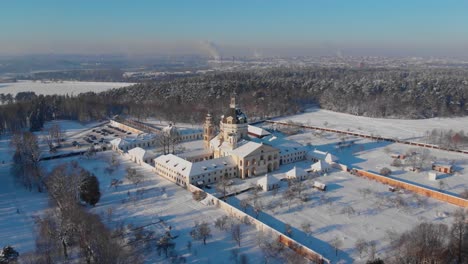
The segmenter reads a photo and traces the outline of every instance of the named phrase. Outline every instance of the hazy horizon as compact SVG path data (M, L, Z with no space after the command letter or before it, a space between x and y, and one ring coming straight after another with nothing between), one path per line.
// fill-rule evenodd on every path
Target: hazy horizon
M51 54L79 54L172 55L192 54L216 57L243 56L321 56L325 55L354 56L423 56L446 57L468 57L468 2L454 1L393 1L389 2L375 1L240 1L230 2L208 1L173 1L167 2L145 1L89 1L67 2L55 0L36 1L19 0L3 2L0 14L0 27L3 37L0 43L0 55Z

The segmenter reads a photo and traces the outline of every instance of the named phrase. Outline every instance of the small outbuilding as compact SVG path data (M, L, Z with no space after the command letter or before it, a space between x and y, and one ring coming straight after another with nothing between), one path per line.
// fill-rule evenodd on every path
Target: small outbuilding
M261 187L263 191L269 191L279 187L279 180L273 176L268 174L265 175L265 176L257 181L257 185Z
M132 161L138 164L146 163L152 165L153 165L153 160L156 156L157 155L152 152L139 147L135 147L137 148L130 149L128 152L128 153L130 156Z
M294 167L294 168L287 172L286 175L287 179L294 180L304 180L308 177L308 173L304 170L295 166Z
M330 164L334 163L338 161L338 158L330 153L327 153L325 159L325 163L326 161L329 165Z
M316 181L315 181L313 185L313 187L317 189L322 191L326 191L327 186L326 185L326 184Z
M319 173L324 173L329 172L331 167L330 164L327 163L321 160L319 160L311 166L310 172Z
M428 175L428 179L432 181L435 181L439 179L440 178L440 174L434 171L435 172L429 172Z
M432 170L439 172L445 173L449 173L450 174L454 172L453 167L451 164L443 163L433 163L432 166Z

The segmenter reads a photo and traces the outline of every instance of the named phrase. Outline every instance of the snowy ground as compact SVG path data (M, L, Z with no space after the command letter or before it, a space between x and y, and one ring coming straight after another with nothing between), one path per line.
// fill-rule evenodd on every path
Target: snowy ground
M177 253L185 258L188 263L234 263L232 256L232 251L239 248L239 254L245 254L248 258L250 263L258 263L263 261L263 255L256 243L257 232L253 226L242 225L242 239L240 249L232 238L229 231L221 231L214 227L214 220L227 214L220 209L194 201L191 194L184 189L156 175L151 169L140 166L119 156L120 166L111 174L107 173L108 162L115 153L109 151L99 153L94 157L90 159L79 157L72 157L41 162L47 171L60 164L74 160L99 178L102 196L100 202L91 211L102 216L103 222L111 227L115 227L121 224L139 226L159 222L147 228L151 230L161 232L170 226L172 236L178 236L175 240ZM0 187L0 240L3 245L9 244L13 246L21 253L35 250L34 216L40 216L48 207L48 197L45 193L30 192L16 184L10 172L12 150L9 145L9 137L1 137L0 142L0 159L5 160L5 164L0 164L0 173L3 183ZM200 241L193 241L189 234L196 220L200 222L204 221L209 222L213 237L207 240L206 246ZM58 121L63 128L67 129L66 135L74 135L82 133L90 129L94 124L82 125L78 123L65 121ZM125 169L130 166L134 167L145 176L145 181L137 186L129 183L124 179ZM145 254L145 263L166 263L167 259L157 254L153 247L152 251ZM202 141L183 143L189 149L197 149L201 147ZM117 188L110 187L111 179L118 179L124 182ZM187 250L187 241L192 241L192 250ZM113 214L108 214L110 207Z
M0 235L1 247L8 244L12 245L21 252L25 252L34 249L35 244L34 235L34 221L33 217L41 214L44 209L48 207L47 195L43 193L30 192L16 183L10 173L11 158L13 154L9 142L9 137L4 136L0 138L0 162L5 161L5 163L0 163L0 178L2 182L0 185Z
M366 139L353 137L346 137L347 141L355 140L355 144L351 147L339 151L336 147L336 143L341 141L340 135L332 133L324 133L320 136L315 135L310 130L306 130L302 133L288 137L288 138L304 144L310 143L312 148L316 148L323 151L329 151L339 158L339 162L352 167L377 172L377 173L384 167L389 167L392 171L392 177L416 183L421 185L439 188L439 181L430 181L428 177L429 168L419 173L406 171L403 166L398 168L390 166L393 160L390 153L405 153L411 149L421 152L421 148L416 148L402 144L387 142L377 142ZM446 185L445 191L454 194L458 194L468 187L468 156L464 154L431 149L429 153L432 156L431 161L450 161L454 162L456 171L454 174L447 174L441 175L441 179Z
M377 242L377 256L383 257L389 244L387 232L391 231L400 233L412 228L417 222L426 221L450 224L452 217L438 217L445 212L453 212L457 207L431 199L424 199L427 204L423 207L417 205L417 198L411 192L399 193L389 192L387 186L376 182L357 177L341 171L332 171L326 176L322 176L315 179L328 185L326 192L321 192L310 187L312 180L307 180L303 182L307 186L303 192L310 200L305 203L296 198L289 209L288 203L281 195L287 188L287 182L282 182L279 192L275 195L271 192L261 192L260 200L264 208L258 219L284 233L286 223L293 227L292 237L298 241L318 252L336 263L340 261L344 263L364 263L367 259L366 253L360 258L354 247L356 240L360 238ZM283 178L285 173L294 166L305 168L310 167L310 162L301 162L284 166L273 174L278 178ZM228 202L238 207L241 200L251 197L248 192L230 198ZM330 244L337 236L343 244L337 258ZM398 208L390 202L398 196L402 197L409 205L403 208ZM309 237L302 229L302 225L309 222L312 231ZM368 188L373 191L365 197L358 190ZM353 209L354 213L348 214L342 210L348 207ZM249 213L253 215L252 210L248 209Z
M137 165L118 156L121 163L118 170L111 175L106 174L105 169L108 165L107 160L111 158L112 152L102 152L96 158L88 159L72 158L48 161L48 168L66 161L77 160L79 164L95 174L100 180L102 196L100 201L92 211L101 215L106 224L114 226L120 223L129 224L140 226L164 220L165 226L171 226L171 234L180 236L175 240L177 252L185 257L188 263L217 263L221 260L228 262L231 255L231 249L236 249L237 245L232 239L229 231L220 231L213 226L214 220L226 214L221 210L213 206L207 206L193 200L192 195L184 189L156 175L149 169ZM240 250L240 254L246 254L252 263L259 263L262 258L261 250L256 246L256 231L254 227L242 225L243 237ZM213 237L207 240L206 246L200 241L192 241L192 252L187 251L187 242L192 240L189 233L195 222L207 221L210 225ZM124 181L125 170L130 165L146 176L146 182L137 186ZM166 263L164 257L158 257L156 251L154 250L145 255L146 263ZM110 181L115 178L124 180L123 184L115 189L110 187ZM109 222L107 211L110 207L113 212ZM144 194L140 196L136 194L137 190L144 190Z
M12 83L0 83L0 93L6 94L10 93L14 96L19 92L27 92L31 91L37 94L50 95L56 94L63 95L67 94L72 95L77 95L81 93L90 92L100 92L108 90L115 88L119 88L132 85L133 83L105 82L90 82L68 81L52 82L30 81L19 81Z
M455 131L468 130L468 117L444 118L435 118L414 120L394 119L373 118L358 116L316 108L312 108L301 114L273 119L279 121L284 121L291 120L295 122L300 122L308 125L332 128L342 130L347 130L369 134L379 135L385 137L397 138L401 140L414 141L419 141L423 142L423 137L426 131L434 129L451 129Z

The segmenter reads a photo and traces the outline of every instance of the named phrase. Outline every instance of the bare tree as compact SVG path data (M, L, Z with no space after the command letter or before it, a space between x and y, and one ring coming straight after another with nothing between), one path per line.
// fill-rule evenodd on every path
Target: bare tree
M231 182L228 177L228 173L225 173L221 176L220 176L219 180L216 185L216 187L215 187L217 192L222 194L222 197L225 202L227 198L228 197L226 197L229 191L229 189Z
M330 243L330 244L334 250L335 251L335 255L338 256L338 250L342 247L343 243L343 241L337 236L335 236L331 242Z
M351 206L349 205L345 207L341 210L342 215L343 214L347 214L348 217L350 217L356 213L355 209Z
M285 233L288 237L292 237L292 228L290 224L286 223L285 226Z
M129 167L126 169L126 173L125 178L135 185L136 186L143 181L144 177L144 175L140 173L138 173L136 169Z
M302 256L295 252L291 250L284 250L281 255L281 256L284 261L283 263L290 264L306 264L310 262Z
M376 253L376 241L373 240L368 243L369 251L369 260L371 260L371 261L375 259Z
M243 210L245 213L247 208L249 204L249 203L248 199L242 199L240 202L240 206Z
M464 210L460 208L455 211L454 216L454 221L451 228L450 232L451 236L451 243L452 247L455 251L456 256L457 260L457 263L463 263L463 252L466 247L466 243L468 242L468 224L466 215Z
M292 189L294 188L289 187L286 191L284 191L282 196L283 198L284 199L288 201L288 208L289 210L291 206L291 202L296 198L296 192Z
M440 180L438 181L439 191L444 191L446 188L446 183L442 180Z
M231 226L231 233L233 240L237 242L238 247L240 247L241 239L242 238L241 225L239 224L234 224L232 225Z
M354 245L356 249L359 253L359 257L362 258L362 254L365 253L367 253L368 249L368 243L365 239L361 238L360 237L357 241L356 239L355 245Z
M255 217L257 220L260 213L263 209L263 205L261 201L258 200L254 202L253 208L255 215Z
M61 127L57 124L53 124L45 131L47 132L45 135L45 140L48 145L50 150L52 151L53 150L57 147L60 147L63 137L63 133Z
M40 165L40 160L41 154L38 143L37 137L32 132L20 132L18 133L14 133L11 140L11 144L15 151L13 158L13 165L11 169L12 174L26 187L30 190L36 185L38 192L42 192L44 173Z
M165 253L165 257L167 258L170 250L175 248L175 244L172 240L172 238L171 236L168 232L163 235L159 237L159 238L156 242L156 247L159 255L161 252L161 251Z
M197 190L191 194L193 195L192 196L195 201L200 201L206 198L207 194L203 191L199 190Z
M220 217L216 219L215 223L215 227L216 227L221 230L227 230L228 226L229 217L225 215L225 216Z
M391 164L391 166L397 167L401 167L402 165L402 163L400 159L397 158L393 160Z
M464 191L459 194L461 198L468 199L468 189L466 188L465 187Z
M369 188L360 188L359 190L358 188L358 191L362 196L365 200L366 199L368 195L372 194L372 190Z
M259 246L263 253L265 258L265 262L268 263L272 259L277 259L285 249L285 246L281 243L279 241L277 237L272 237L271 234L260 231L260 232L257 233L257 245Z
M392 172L389 168L385 167L380 170L380 174L384 176L389 176Z
M206 245L206 240L211 237L211 230L208 223L204 222L203 221L200 225L198 222L195 222L195 225L190 233L193 239L198 240L202 240L204 245Z
M303 231L304 232L308 235L310 235L312 232L311 228L311 224L307 222L303 222L301 225L301 228Z

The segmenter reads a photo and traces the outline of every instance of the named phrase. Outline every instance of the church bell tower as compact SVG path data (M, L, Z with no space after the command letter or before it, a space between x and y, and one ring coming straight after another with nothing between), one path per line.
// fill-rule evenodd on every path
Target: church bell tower
M213 123L211 114L207 114L203 128L203 135L204 145L205 149L210 149L210 140L214 138L215 128Z

